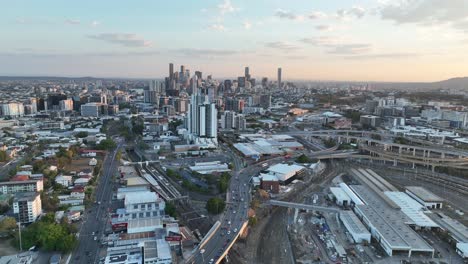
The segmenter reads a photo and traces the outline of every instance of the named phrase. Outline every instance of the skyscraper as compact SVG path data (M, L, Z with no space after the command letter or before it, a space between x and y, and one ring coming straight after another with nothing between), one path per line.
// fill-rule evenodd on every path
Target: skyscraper
M190 104L189 104L186 122L186 127L189 133L197 137L208 138L217 138L217 113L216 104L209 102L208 95L201 95L196 84L198 79L196 75L192 79L192 92Z
M277 76L278 86L280 89L282 86L282 69L280 68L278 68Z
M172 80L173 78L174 71L174 67L173 63L169 63L169 80Z
M250 78L249 67L245 67L245 78L247 81L251 79Z

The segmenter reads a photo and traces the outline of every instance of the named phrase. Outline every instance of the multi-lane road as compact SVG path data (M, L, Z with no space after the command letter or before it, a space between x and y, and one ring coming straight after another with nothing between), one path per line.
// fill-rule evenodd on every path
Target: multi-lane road
M116 160L116 154L123 144L121 141L118 141L118 147L108 153L102 165L102 173L95 191L96 203L86 209L83 221L79 229L79 243L72 254L70 263L81 263L85 264L92 263L97 263L99 260L99 255L101 247L101 239L108 223L109 217L108 209L112 206L112 194L113 188L116 184L112 179L112 175L116 175L118 171L118 160Z
M274 164L284 158L277 158L256 164L243 168L243 164L242 159L232 154L236 170L230 182L228 192L226 196L227 204L225 211L220 220L221 224L208 241L202 247L197 249L192 258L188 259L187 263L219 263L220 259L230 245L237 237L240 230L248 219L248 214L250 199L250 182L251 177L258 174L264 168L262 164L267 163L269 165Z

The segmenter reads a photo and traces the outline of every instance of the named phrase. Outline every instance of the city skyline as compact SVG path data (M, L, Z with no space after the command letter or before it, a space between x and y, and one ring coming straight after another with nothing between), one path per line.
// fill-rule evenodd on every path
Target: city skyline
M393 81L398 82L437 81L457 77L467 76L468 60L467 50L468 8L465 0L443 1L438 0L376 1L366 0L349 2L336 0L319 3L298 0L286 4L280 1L209 0L193 2L176 1L169 4L147 1L125 3L81 1L77 3L63 3L59 1L17 1L4 4L4 14L0 20L3 36L0 55L1 60L0 75L29 76L78 76L141 78L164 78L167 74L167 66L171 61L176 65L192 65L191 70L211 74L216 78L233 77L241 74L244 67L249 66L252 77L268 77L276 80L276 71L280 66L284 72L283 80Z

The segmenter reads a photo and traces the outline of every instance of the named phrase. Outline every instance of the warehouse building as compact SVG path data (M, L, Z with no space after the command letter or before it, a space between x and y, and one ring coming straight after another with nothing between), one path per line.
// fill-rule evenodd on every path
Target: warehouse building
M406 224L412 220L401 211L401 209L389 204L390 199L384 200L381 196L376 193L376 190L363 185L351 185L350 187L365 204L355 205L355 213L361 218L363 223L370 231L373 238L378 241L385 252L390 256L397 254L405 254L409 257L415 253L434 256L434 249L413 230Z
M370 243L371 239L371 235L369 231L368 231L353 211L341 211L340 214L340 220L341 220L355 243Z
M338 187L330 187L330 191L333 196L334 196L336 200L336 204L340 206L347 206L351 205L351 199L342 188Z
M305 167L298 165L290 165L281 163L272 166L268 168L268 174L275 176L281 184L287 184L293 180L294 180L295 176L303 172L305 168Z
M421 228L425 228L430 229L439 227L439 225L437 224L426 215L424 211L425 207L405 193L401 192L385 192L385 196L386 195L396 204L400 207L402 212L408 217L410 221L406 222L406 224L413 226L417 229Z
M406 190L405 192L414 199L424 206L430 209L441 209L443 205L444 200L440 197L436 195L424 188L419 186L406 186Z

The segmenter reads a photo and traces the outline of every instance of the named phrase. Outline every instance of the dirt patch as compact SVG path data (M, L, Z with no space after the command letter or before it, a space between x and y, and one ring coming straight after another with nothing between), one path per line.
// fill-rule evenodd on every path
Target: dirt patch
M4 256L13 255L19 253L19 251L11 245L13 238L5 239L1 238L3 239L0 239L0 256Z
M91 166L90 167L89 162L91 159L90 157L80 157L78 158L74 158L71 163L66 165L65 168L66 171L76 171L77 173L82 170L85 169L93 169L93 166ZM95 157L98 161L102 161L102 157Z

